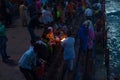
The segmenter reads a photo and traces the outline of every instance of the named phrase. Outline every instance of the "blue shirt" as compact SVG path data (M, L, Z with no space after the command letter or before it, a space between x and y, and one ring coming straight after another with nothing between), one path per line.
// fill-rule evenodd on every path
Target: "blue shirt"
M63 41L62 45L64 49L64 60L73 59L75 58L75 48L74 50L75 39L73 37L69 37L67 38Z
M88 28L85 27L85 25L82 25L79 30L78 35L79 40L80 38L80 46L81 50L86 51L87 51L88 45Z
M36 54L34 52L33 48L29 48L23 55L20 59L18 65L23 68L31 70L35 65L36 67Z

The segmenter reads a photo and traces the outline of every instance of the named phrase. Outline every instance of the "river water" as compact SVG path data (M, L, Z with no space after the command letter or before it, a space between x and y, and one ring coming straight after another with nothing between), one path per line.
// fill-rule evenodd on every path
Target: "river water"
M110 28L108 34L108 46L110 49L110 72L111 78L116 75L120 77L120 0L106 0L106 23L107 27L108 27Z

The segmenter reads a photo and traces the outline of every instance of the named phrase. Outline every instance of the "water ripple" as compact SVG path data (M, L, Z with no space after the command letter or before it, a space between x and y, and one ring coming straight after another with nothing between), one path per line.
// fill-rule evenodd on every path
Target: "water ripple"
M120 76L120 21L119 23L120 19L120 13L119 15L120 11L120 0L107 0L106 9L107 16L106 20L107 22L107 26L111 28L110 29L108 33L108 39L109 37L108 42L108 46L110 49L110 63L111 77L115 77L113 76L116 75L116 74Z

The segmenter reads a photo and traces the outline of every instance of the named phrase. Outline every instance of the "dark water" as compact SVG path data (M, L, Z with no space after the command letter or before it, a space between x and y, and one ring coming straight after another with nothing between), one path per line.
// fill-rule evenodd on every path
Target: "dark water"
M109 37L108 42L108 46L110 49L110 66L111 78L116 75L120 77L120 0L106 0L106 23L107 27L110 27L110 29L108 33L108 39Z

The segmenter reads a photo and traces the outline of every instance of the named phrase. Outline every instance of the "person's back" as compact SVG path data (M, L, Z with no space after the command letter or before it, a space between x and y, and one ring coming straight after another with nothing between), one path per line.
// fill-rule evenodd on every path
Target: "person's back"
M38 13L38 15L32 17L27 27L28 27L28 30L30 34L31 38L31 40L36 39L37 36L34 31L36 28L43 28L42 23L41 24L40 19L42 15L42 13Z
M31 65L34 64L37 64L33 62L35 62L35 59L36 55L34 54L34 50L31 48L27 50L23 55L19 61L18 65L23 68L28 69L32 70L30 69L32 69Z
M64 43L64 48L66 48L71 49L69 48L73 49L74 48L74 44L75 40L73 37L67 37L65 41L64 40L65 45Z
M67 59L71 59L75 58L75 54L74 47L75 39L73 37L70 37L66 38L66 39L62 44L64 48L64 59L66 60Z
M70 60L75 58L75 50L74 49L75 39L76 38L72 37L71 32L68 31L67 34L67 38L65 38L65 39L62 43L62 45L64 49L64 60Z
M104 26L104 21L100 18L96 21L95 26L95 28L97 32L100 32Z
M33 2L30 4L29 3L28 10L30 14L30 18L31 17L37 14L36 7L36 2L35 1Z
M87 46L88 42L88 28L85 27L85 25L82 25L79 30L78 35L79 40L80 38L80 46L81 50L86 51L87 51L88 44Z
M78 35L79 38L83 40L87 39L88 35L88 31L87 33L88 29L84 26L86 25L82 25L79 30Z

